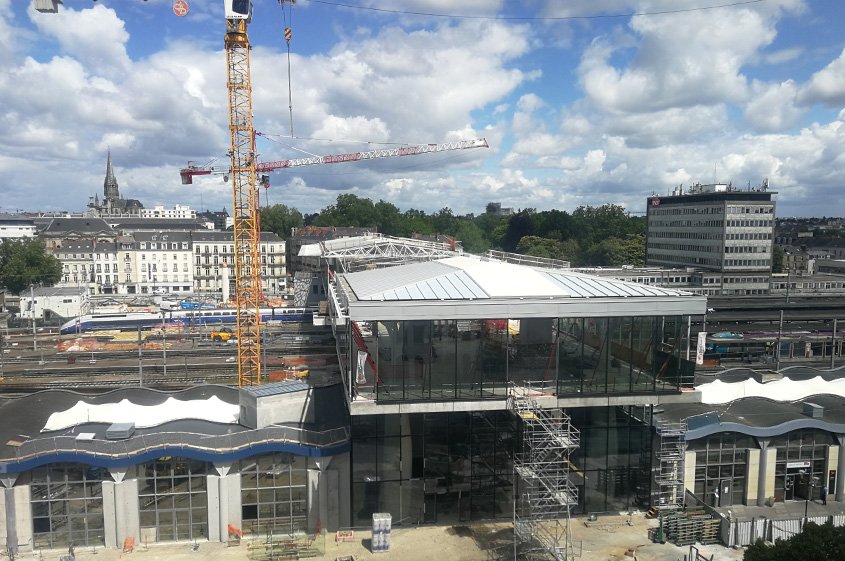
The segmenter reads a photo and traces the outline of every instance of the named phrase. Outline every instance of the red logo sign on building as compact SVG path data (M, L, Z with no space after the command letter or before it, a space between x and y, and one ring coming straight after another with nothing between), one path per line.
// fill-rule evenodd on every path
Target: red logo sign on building
M657 207L660 205L660 201L659 197L653 197L651 200L651 206L653 207Z

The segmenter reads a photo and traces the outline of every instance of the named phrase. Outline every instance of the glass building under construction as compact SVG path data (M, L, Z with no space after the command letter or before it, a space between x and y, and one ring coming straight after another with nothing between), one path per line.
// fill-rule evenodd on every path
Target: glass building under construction
M657 452L652 444L653 407L696 401L688 337L688 317L705 313L705 297L667 289L583 275L565 269L520 265L487 258L459 256L380 269L331 273L323 279L338 351L339 377L320 387L299 380L241 389L209 385L168 393L133 387L91 397L56 389L1 403L0 450L0 542L38 548L90 545L120 546L129 537L137 543L178 540L225 540L233 532L257 535L369 526L373 512L390 512L394 524L422 523L441 524L514 517L515 505L537 485L549 487L566 512L607 512L646 507L660 501ZM534 474L530 458L551 441L555 473ZM531 441L531 424L553 426L546 444Z

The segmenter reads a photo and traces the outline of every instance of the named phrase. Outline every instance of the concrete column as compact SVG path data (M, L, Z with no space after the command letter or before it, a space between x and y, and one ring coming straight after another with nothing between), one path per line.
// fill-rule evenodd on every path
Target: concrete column
M220 492L220 487L219 482L221 477L217 475L211 474L206 476L207 500L208 540L213 542L225 540L221 537L225 535L221 530L222 524Z
M316 532L318 522L322 529L322 522L324 514L322 506L322 496L326 494L322 492L323 480L323 474L318 465L313 468L309 467L307 471L306 501L307 519L307 531L310 533Z
M103 510L104 526L104 542L106 547L111 548L118 548L118 543L116 521L117 516L115 506L115 485L114 481L102 481Z
M7 536L7 532L6 497L6 490L0 485L0 544L8 544Z
M768 472L768 448L770 443L770 439L758 439L760 447L759 467L757 481L757 506L765 506L767 497L766 490L766 484Z
M829 473L834 470L837 474L836 480L840 479L837 467L839 459L839 452L840 446L836 445L831 445L828 449L826 470L823 475L818 490L823 486L828 486L829 478ZM827 489L828 498L835 493L835 485Z
M766 449L767 465L765 483L765 497L773 497L775 490L775 480L777 453L777 449L774 447L770 447Z
M231 474L227 468L217 472L224 471L227 475L216 475L212 474L207 476L208 534L209 541L217 541L224 542L228 540L228 528L230 524L235 528L240 529L242 524L241 507L241 496L240 473Z
M845 434L835 434L839 444L837 470L835 492L835 500L839 502L845 501Z
M327 472L336 473L336 478L330 481L332 485L336 484L338 486L332 489L332 496L329 500L329 521L335 520L337 524L333 526L327 525L327 530L334 531L341 528L348 528L352 525L351 508L351 494L350 483L351 479L350 456L349 452L334 456ZM336 513L333 518L332 512L336 507Z
M746 480L747 481L745 495L743 498L743 505L753 506L757 504L757 498L759 490L760 480L759 481L761 451L756 449L747 449Z
M686 451L684 455L684 487L692 492L694 491L695 487L696 451Z
M16 518L14 494L14 487L3 488L4 516L4 543L8 546L16 548L18 543L16 527Z
M31 500L31 489L30 485L17 485L11 489L11 495L14 502L14 510L15 518L13 522L15 532L19 551L31 551L33 543L33 530ZM7 494L7 507L10 498Z
M112 489L109 493L113 495L112 508L114 528L113 533L115 542L114 547L122 547L125 539L129 537L134 538L136 544L141 544L139 510L139 484L134 466L133 468L121 468L109 470L113 480ZM106 514L106 487L104 483L104 519ZM110 527L107 520L105 525L106 531Z

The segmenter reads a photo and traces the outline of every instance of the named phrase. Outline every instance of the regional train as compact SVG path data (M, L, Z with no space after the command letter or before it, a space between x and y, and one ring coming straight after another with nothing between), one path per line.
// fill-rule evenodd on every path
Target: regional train
M166 324L178 324L189 326L232 324L236 322L236 309L205 309L193 310L173 309L162 313L146 312L109 313L83 315L67 322L61 326L60 334L71 334L101 330L126 330L149 329ZM317 309L301 308L263 308L259 310L262 322L298 322L311 320Z

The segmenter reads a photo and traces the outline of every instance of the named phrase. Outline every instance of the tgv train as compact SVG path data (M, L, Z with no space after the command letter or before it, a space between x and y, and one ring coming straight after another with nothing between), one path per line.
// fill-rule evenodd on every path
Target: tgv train
M145 312L109 313L84 315L64 323L61 327L60 334L70 334L100 330L128 330L147 329L159 326L163 323L172 324L195 325L236 323L236 311L232 309L217 309L185 310L175 309L163 313ZM304 321L312 319L315 310L304 308L263 308L259 310L262 322L275 321Z

